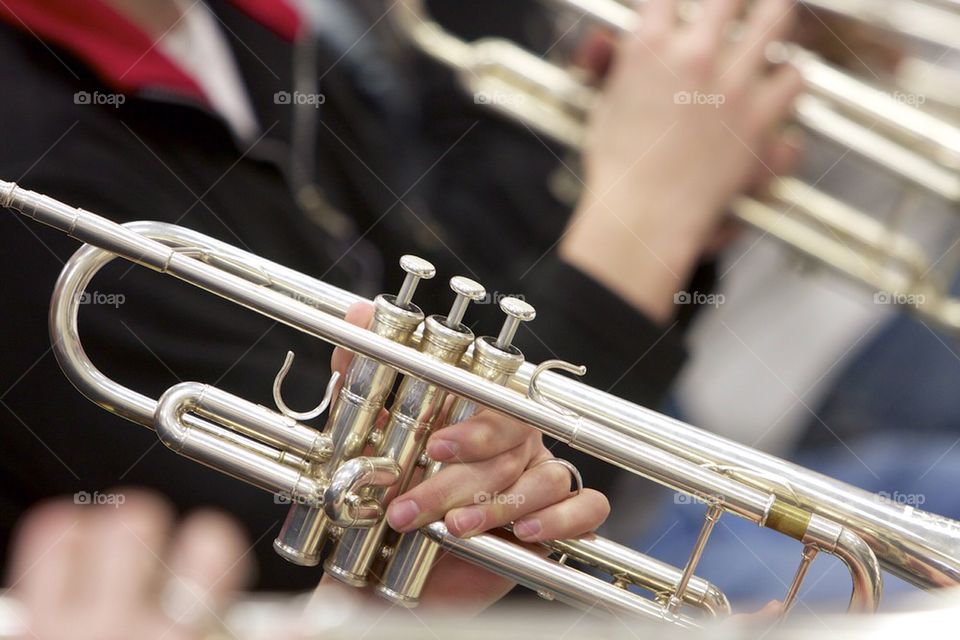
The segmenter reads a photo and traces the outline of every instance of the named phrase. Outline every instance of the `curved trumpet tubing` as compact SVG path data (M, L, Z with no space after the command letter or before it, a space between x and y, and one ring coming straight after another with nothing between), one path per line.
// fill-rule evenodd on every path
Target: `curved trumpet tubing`
M939 274L935 268L941 261L929 256L919 240L792 177L774 180L764 200L744 196L731 203L731 212L739 219L812 259L877 292L891 293L890 300L910 302L900 307L923 315L951 333L960 332L960 301L949 294L949 280L955 273ZM773 60L793 64L803 76L807 89L795 104L794 119L810 135L830 141L888 173L894 179L955 206L960 205L960 126L900 100L825 63L819 56L794 45L779 43L768 52ZM468 42L451 35L431 18L422 0L403 0L392 13L401 31L421 51L454 70L462 84L477 96L513 96L519 99L476 100L488 108L574 150L580 150L586 133L585 120L597 96L597 89L569 71L501 38ZM618 0L541 0L555 9L571 11L584 21L597 23L619 33L632 29L639 20L635 10ZM867 11L866 3L820 0L812 4L855 18L877 15L876 7ZM943 21L933 30L960 48L960 36L943 29ZM953 12L925 7L924 16L933 11L948 15L955 24L960 18ZM921 4L908 0L895 2L898 7Z
M819 551L834 554L848 566L853 584L851 610L874 611L881 594L880 565L924 588L960 583L960 526L957 522L905 507L700 430L547 371L526 362L502 385L463 368L495 347L481 338L458 365L430 356L428 341L437 341L438 317L427 318L418 350L342 320L348 308L361 298L187 229L146 221L121 225L7 183L0 183L0 203L87 243L68 261L54 291L49 319L55 354L67 377L84 395L108 411L159 432L164 442L182 454L267 490L290 495L304 508L372 520L377 511L361 499L375 494L352 491L366 484L383 484L394 469L387 464L345 469L339 485L330 483L333 438L278 412L252 405L221 390L197 383L179 383L156 401L104 376L85 355L77 329L81 294L102 267L117 256L179 279L359 355L355 360L381 363L405 375L405 385L416 390L440 389L465 401L510 415L584 452L706 502L716 514L728 512L790 536ZM549 548L602 569L619 580L614 586L487 534L464 540L453 538L436 522L420 532L447 550L549 596L598 612L622 612L689 625L698 624L691 616L619 589L632 583L655 592L661 601L678 602L721 614L728 610L721 593L692 574L709 532L708 525L686 567L680 569L617 552L618 546L602 539L554 542ZM526 396L534 376L533 387L552 402L544 404ZM358 529L342 529L339 543ZM441 397L433 391L426 395L435 403Z
M957 35L960 31L960 4L955 0L802 0L802 4L822 11L831 13L887 31L896 35L917 40L944 48L957 48Z

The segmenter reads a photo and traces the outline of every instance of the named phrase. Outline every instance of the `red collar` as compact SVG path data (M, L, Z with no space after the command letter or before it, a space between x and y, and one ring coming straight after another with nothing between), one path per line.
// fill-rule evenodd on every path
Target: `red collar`
M207 99L196 82L157 48L154 43L142 30L113 8L100 0L1 0L0 5L0 19L47 42L68 50L88 64L104 82L121 92L131 94L146 89L158 89L207 104ZM230 0L237 8L284 39L293 42L301 31L301 18L297 11L283 0Z

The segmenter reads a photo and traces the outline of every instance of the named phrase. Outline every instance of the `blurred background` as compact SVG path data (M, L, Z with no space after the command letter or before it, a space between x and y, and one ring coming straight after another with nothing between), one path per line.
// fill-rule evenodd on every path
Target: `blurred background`
M915 155L880 146L872 159L837 141L830 127L795 126L803 148L795 178L857 214L833 227L773 187L751 195L773 209L763 226L743 224L740 211L677 294L673 325L660 331L603 289L570 274L555 250L584 186L577 147L549 130L549 118L576 121L585 96L569 91L563 107L533 108L535 98L549 93L500 70L492 54L458 70L419 43L395 2L304 0L290 13L255 2L179 2L206 48L189 49L190 30L169 29L143 54L144 35L117 29L115 12L137 12L126 3L60 2L0 2L0 67L11 89L0 110L5 143L0 151L0 176L118 220L162 219L194 228L366 296L398 287L397 256L407 252L426 254L443 274L466 272L495 293L470 316L480 334L498 324L497 296L524 295L541 311L534 327L520 334L528 361L560 358L589 365L586 382L708 430L924 511L960 519L960 361L959 258L960 142L960 5L951 0L815 1L798 3L799 26L792 39L892 102L945 124L939 128L894 108L887 120L863 111L857 94L827 109L860 124L851 137L883 134ZM166 451L151 433L131 427L91 406L64 381L50 352L46 328L47 294L74 243L4 215L0 238L15 275L3 279L8 306L0 325L9 343L2 375L2 546L7 547L15 521L40 499L134 483L171 495L181 511L208 504L243 517L260 565L258 589L308 589L320 573L284 564L270 548L287 506ZM158 276L113 265L83 319L91 356L111 377L140 380L142 391L156 393L178 380L205 379L270 406L269 384L287 349L297 350L299 370L284 388L294 406L313 405L328 376L329 348ZM433 0L419 14L465 42L502 37L567 70L588 90L602 84L614 30L558 3L514 0ZM588 484L609 492L614 514L601 533L683 567L703 520L704 507L660 487L558 448L579 466ZM749 610L786 594L803 546L727 515L718 523L697 573L726 591L735 610ZM816 612L844 608L850 579L839 562L822 555L800 593L802 606ZM798 225L840 255L839 268L782 241ZM446 284L440 277L417 296L424 310L446 307ZM232 77L250 98L209 100L209 87ZM914 594L917 589L886 575L888 594ZM236 63L208 69L227 50ZM815 101L800 116L826 107ZM845 222L871 220L852 231Z

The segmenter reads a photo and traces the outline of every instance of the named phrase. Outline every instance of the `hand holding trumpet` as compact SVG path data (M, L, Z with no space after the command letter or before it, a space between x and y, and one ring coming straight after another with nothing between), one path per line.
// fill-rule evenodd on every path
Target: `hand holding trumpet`
M686 280L714 232L730 199L756 182L790 170L795 156L792 143L777 131L802 87L801 76L790 66L768 69L765 46L784 37L794 21L789 2L769 0L756 4L746 19L743 37L734 43L724 36L743 3L739 0L707 0L697 21L680 24L675 0L650 0L642 11L640 27L621 36L603 91L591 116L584 157L586 190L560 250L565 258L661 321L670 317L673 292Z
M212 512L195 513L176 528L170 507L160 497L135 490L122 490L125 499L109 505L81 505L59 500L36 509L22 524L15 550L10 584L24 606L23 624L32 635L41 639L125 637L202 638L211 623L222 623L223 610L249 582L251 571L244 534L231 519ZM570 494L570 473L561 466L539 464L552 458L538 430L489 410L472 419L443 429L428 441L427 452L435 459L449 464L443 471L395 499L386 513L392 528L403 533L437 520L445 520L453 535L469 536L513 523L516 536L526 542L575 537L596 529L609 514L609 505L603 494L587 489L578 495ZM460 610L479 611L504 596L514 585L510 581L451 556L441 556L423 594L424 605L455 606ZM373 308L366 303L353 306L346 319L363 327L369 323ZM353 355L338 348L331 362L335 371L345 371ZM326 579L316 597L341 586ZM477 495L499 497L484 504L474 504ZM382 602L370 597L370 607Z

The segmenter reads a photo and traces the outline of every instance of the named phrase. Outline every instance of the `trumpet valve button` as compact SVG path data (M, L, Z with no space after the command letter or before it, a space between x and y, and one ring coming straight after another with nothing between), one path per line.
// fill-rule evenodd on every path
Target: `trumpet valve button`
M456 329L460 324L464 316L468 305L470 301L478 301L484 299L486 295L486 290L482 285L471 279L461 276L455 276L450 281L450 286L456 296L450 311L447 316L445 323L448 328Z
M500 304L500 308L507 316L496 342L497 349L505 350L510 347L521 322L528 322L533 320L536 316L536 312L533 306L518 298L509 296L501 299Z
M407 273L399 292L396 297L396 304L401 307L405 307L412 301L413 295L420 280L425 279L431 279L436 275L436 270L433 264L426 260L417 256L411 255L403 255L400 260L400 267Z

